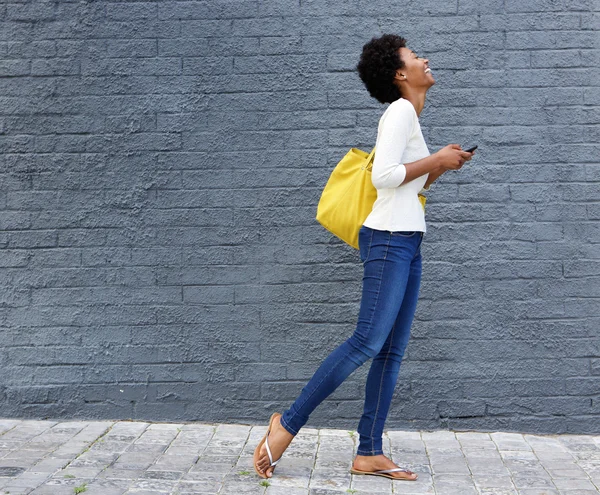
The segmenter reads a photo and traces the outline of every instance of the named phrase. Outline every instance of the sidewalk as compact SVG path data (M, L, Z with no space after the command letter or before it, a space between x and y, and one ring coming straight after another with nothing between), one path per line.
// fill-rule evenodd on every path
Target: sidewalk
M211 494L236 495L253 494L276 495L406 494L471 495L591 495L600 493L600 436L574 435L556 435L542 436L525 434L434 431L430 432L386 431L383 450L397 463L418 473L418 481L394 481L379 477L349 475L349 469L355 452L357 433L344 430L303 428L291 444L269 480L260 479L252 468L252 452L266 430L266 426L191 423L176 424L118 421L52 421L0 420L0 494L70 495L79 493L105 495Z

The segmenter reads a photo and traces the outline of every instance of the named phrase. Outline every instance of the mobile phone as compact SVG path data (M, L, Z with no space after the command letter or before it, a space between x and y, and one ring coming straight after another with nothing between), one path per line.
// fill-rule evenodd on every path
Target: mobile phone
M468 152L472 152L476 149L477 149L478 146L476 145L468 149L464 150L464 151Z

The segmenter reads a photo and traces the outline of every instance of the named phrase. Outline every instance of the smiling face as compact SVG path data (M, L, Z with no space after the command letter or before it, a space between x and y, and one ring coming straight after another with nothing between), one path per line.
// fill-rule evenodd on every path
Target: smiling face
M428 59L419 57L414 51L407 47L401 47L398 51L401 58L405 65L400 69L397 70L395 80L396 84L400 83L400 88L404 83L414 88L425 88L427 89L435 84L434 78L429 68L429 63Z

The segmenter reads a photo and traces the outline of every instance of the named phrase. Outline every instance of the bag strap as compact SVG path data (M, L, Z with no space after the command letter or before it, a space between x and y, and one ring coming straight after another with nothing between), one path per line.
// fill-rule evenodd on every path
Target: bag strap
M375 153L375 147L373 147L373 148L369 155L368 154L367 162L371 161L371 160Z
M372 151L371 151L366 160L366 163L365 167L367 170L371 170L372 169L372 165L373 157L375 153L375 147L373 147Z

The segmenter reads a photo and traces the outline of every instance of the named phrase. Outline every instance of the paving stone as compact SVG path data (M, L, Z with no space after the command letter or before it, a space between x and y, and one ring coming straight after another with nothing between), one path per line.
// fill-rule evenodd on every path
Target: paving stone
M159 491L169 493L177 486L178 482L169 480L138 479L133 481L129 488L131 490L135 489L155 491Z
M433 471L436 475L442 473L446 473L459 474L469 475L470 473L467 462L465 458L461 456L462 457L451 457L443 458L436 460L431 463Z
M553 481L556 486L560 491L569 490L593 490L597 488L587 479L576 478L568 479L563 479L555 478Z
M176 480L180 479L183 473L179 471L159 471L157 470L153 471L149 470L144 472L140 477L145 479L166 480Z
M237 483L233 482L227 482L222 485L218 495L255 495L259 493L263 493L265 489L258 484Z
M55 486L43 485L30 492L33 495L73 495L74 491L73 487L67 486ZM13 491L12 487L5 487L4 489L12 495L20 493L19 492Z
M125 492L124 491L125 495L167 495L171 493L170 491L164 492L155 490L151 490L135 488L131 488Z
M564 490L561 490L560 493L562 495L597 495L598 491L596 490L575 489L571 490L572 489L568 489Z
M476 486L480 490L492 490L497 489L508 490L512 490L514 486L512 479L508 474L504 476L474 476L473 480Z
M99 479L131 480L139 478L143 476L146 471L144 470L132 470L116 468L112 466L110 466L99 473L97 477Z
M85 495L121 495L127 491L131 482L129 481L102 480L97 479L90 482L86 487Z
M518 495L520 494L516 490L510 489L487 488L486 488L479 488L479 495Z
M160 454L164 453L170 444L161 442L159 443L140 443L128 444L124 451L127 452L140 452Z
M115 468L124 469L146 469L153 465L159 454L151 454L135 452L131 453L126 452L120 455L116 460L113 465Z
M474 448L470 446L463 446L462 449L463 454L469 461L473 459L494 459L501 460L502 458L500 451L497 450L495 444L493 444L493 448L488 448L482 449Z
M479 493L476 488L472 485L454 485L440 484L436 484L435 489L437 493L442 493L445 495L478 495Z
M265 493L267 495L309 495L309 493L313 495L327 495L326 492L319 489L314 489L310 490L303 488L291 487L269 486ZM339 495L345 492L333 491L328 492L332 494ZM355 492L354 495L358 495Z
M26 467L22 466L13 466L9 464L8 466L0 466L0 477L3 477L12 478L17 476L26 470Z
M557 478L558 479L562 478L579 479L583 479L587 478L586 472L580 467L575 465L572 469L547 469L548 472L553 479Z
M432 495L436 493L434 486L430 483L425 483L420 478L416 481L397 481L393 482L393 494L410 495Z
M600 495L596 487L600 481L600 436L556 435L550 436L497 432L490 433L439 431L386 431L384 435L384 452L398 464L419 473L418 481L403 481L371 476L356 476L349 473L359 437L354 430L305 428L297 435L277 467L275 477L265 480L257 476L252 466L254 449L267 427L229 424L177 424L121 421L115 422L0 420L0 495L7 490L14 494L54 495L73 494L75 487L86 484L86 495L203 494L339 495L351 490L354 495L401 494L410 495Z
M508 450L512 451L517 450L523 450L528 451L533 450L529 444L521 434L499 432L495 432L490 434L491 438L496 444L499 450Z
M373 493L391 493L393 480L387 478L365 475L352 475L352 489L356 489L359 491L369 491Z
M33 489L41 485L46 481L47 477L31 476L27 474L24 474L12 480L10 484L13 486L23 487L26 488Z
M561 495L558 490L554 489L549 489L530 488L526 489L522 489L518 491L518 495Z
M73 468L77 467L96 468L103 468L109 466L119 458L118 454L99 453L90 451L79 456L69 463L67 467Z
M499 459L472 458L468 460L469 468L473 475L488 475L490 474L501 475L499 476L509 473L504 463Z
M543 475L535 474L537 475L523 474L517 473L513 475L513 481L517 489L531 488L535 488L554 489L555 486L551 479L548 475Z
M181 494L202 493L206 493L215 494L219 491L222 486L222 483L217 481L210 481L204 480L202 481L182 481L177 485L175 490ZM252 484L256 482L256 480L252 480Z
M310 478L310 487L313 488L340 489L349 489L351 482L351 476L352 476L348 470L317 469L313 469Z
M191 470L187 473L182 476L181 480L186 481L194 482L201 481L216 481L221 482L228 476L232 469L228 469L221 471L214 471L206 469L200 469L195 471ZM256 475L253 469L252 472L256 477Z
M94 478L98 476L105 468L100 466L101 467L68 467L64 469L57 472L55 476L58 477L68 477L73 476L77 478Z
M191 455L168 456L164 455L157 458L154 464L149 467L149 470L168 471L174 471L187 472L199 459L198 455L193 454ZM234 458L229 461L234 463Z

